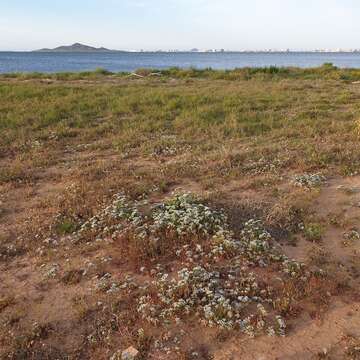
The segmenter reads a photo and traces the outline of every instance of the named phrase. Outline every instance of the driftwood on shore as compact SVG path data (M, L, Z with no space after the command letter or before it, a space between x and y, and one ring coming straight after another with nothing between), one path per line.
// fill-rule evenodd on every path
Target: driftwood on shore
M163 74L159 73L155 73L157 72L150 73L146 75L141 75L134 72L130 74L129 73L128 77L133 77L144 78L152 76L160 76Z

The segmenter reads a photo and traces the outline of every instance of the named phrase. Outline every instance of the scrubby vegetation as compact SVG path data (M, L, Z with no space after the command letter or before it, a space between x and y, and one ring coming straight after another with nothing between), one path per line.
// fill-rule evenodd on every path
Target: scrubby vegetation
M11 79L15 78L22 79L43 79L66 80L94 79L109 76L121 78L134 76L137 77L159 77L181 79L189 79L193 78L215 80L228 80L232 81L239 80L250 80L254 79L263 80L300 79L310 80L323 79L333 80L356 81L360 80L360 69L349 69L339 68L331 63L326 63L319 67L309 68L285 67L270 66L268 67L252 67L238 68L231 70L215 70L211 68L200 69L194 68L181 68L175 67L160 70L156 69L142 68L132 73L126 72L118 72L120 73L111 72L105 69L99 68L93 71L80 72L40 73L16 73L2 74L1 77Z
M11 359L118 359L126 348L134 347L142 359L196 359L255 358L269 353L275 358L290 358L305 348L311 349L304 359L316 356L356 356L359 334L344 335L350 325L356 327L359 277L360 161L359 130L360 70L342 69L327 64L315 69L280 68L240 69L229 71L185 69L152 70L142 69L133 74L114 74L100 69L95 72L72 74L5 74L0 77L0 357ZM339 325L325 336L332 348L318 334L329 329L335 320Z

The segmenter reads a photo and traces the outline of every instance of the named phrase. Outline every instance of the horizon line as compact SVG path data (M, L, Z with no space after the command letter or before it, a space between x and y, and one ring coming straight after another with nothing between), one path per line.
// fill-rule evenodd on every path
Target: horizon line
M147 49L107 49L102 52L113 52L136 53L306 53L360 53L360 48L348 49L328 49L324 48L314 49L243 49L239 50L231 49L219 49L215 48L213 49ZM51 53L58 52L66 53L77 52L85 53L98 52L95 48L92 52L92 50L83 51L69 50L60 51L60 50L55 51L51 48L42 48L44 49L26 50L4 50L0 49L0 52L17 52L22 53L41 52L45 53L47 52Z

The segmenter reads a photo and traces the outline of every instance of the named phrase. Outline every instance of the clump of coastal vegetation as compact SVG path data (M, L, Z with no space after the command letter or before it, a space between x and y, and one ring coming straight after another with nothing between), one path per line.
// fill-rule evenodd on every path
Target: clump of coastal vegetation
M79 231L73 233L69 240L73 243L99 241L121 241L127 249L129 258L134 254L143 261L147 258L159 260L161 256L176 254L179 270L175 273L168 273L161 266L151 271L152 279L151 284L143 287L138 302L137 310L143 319L154 325L182 321L187 317L195 315L200 323L206 326L217 327L228 330L237 329L252 337L264 332L271 336L276 335L286 336L286 323L280 314L276 314L277 304L284 301L277 292L271 291L271 283L260 282L255 269L277 266L277 279L296 279L297 286L307 281L312 274L305 270L303 264L290 259L279 251L274 240L259 220L250 219L243 224L243 228L238 236L230 230L227 217L222 210L215 210L204 204L191 193L173 194L163 202L154 206L145 213L141 210L142 202L132 202L122 194L116 194L112 202L89 220L83 223ZM97 289L105 289L106 293L119 291L123 286L115 283L109 284L110 275L105 274L99 281ZM46 276L54 276L58 270L53 265Z
M301 175L296 175L294 178L294 184L301 187L308 187L306 188L318 187L326 181L326 178L320 174L303 174Z

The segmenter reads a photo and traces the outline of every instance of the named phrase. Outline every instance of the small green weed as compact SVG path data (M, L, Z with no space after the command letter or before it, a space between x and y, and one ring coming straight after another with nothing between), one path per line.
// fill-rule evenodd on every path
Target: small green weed
M307 240L313 242L320 242L323 236L324 230L324 229L322 225L318 223L310 223L304 225L304 235Z

